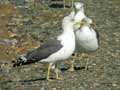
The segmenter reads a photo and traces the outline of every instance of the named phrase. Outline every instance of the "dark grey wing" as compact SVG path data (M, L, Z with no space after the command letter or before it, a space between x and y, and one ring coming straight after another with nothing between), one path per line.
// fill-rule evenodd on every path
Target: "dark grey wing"
M99 32L95 29L94 29L96 34L97 42L98 40L98 45L100 45L100 41ZM89 28L94 28L92 26Z
M97 39L98 41L98 45L100 45L100 39L99 32L96 30L95 29Z
M61 43L60 40L54 39L50 40L46 41L47 42L43 44L40 48L40 49L44 48L55 45L59 45Z
M28 53L27 54L26 56L28 64L29 63L36 62L42 60L40 59L45 59L51 55L52 54L56 52L62 48L64 46L61 45L61 41L57 40L49 40L51 41L46 41L48 42L44 44L40 47Z
M20 65L24 65L32 63L39 61L43 59L45 59L51 55L52 54L56 52L62 48L63 47L61 43L62 42L56 39L54 40L52 40L48 41L44 44L38 48L31 51L27 53L28 54L24 56L20 56L20 57L16 59L18 60L14 62L13 67L20 66Z

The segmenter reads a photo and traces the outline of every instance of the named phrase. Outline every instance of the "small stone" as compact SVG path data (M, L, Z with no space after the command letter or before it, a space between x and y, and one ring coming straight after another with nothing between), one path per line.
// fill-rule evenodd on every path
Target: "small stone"
M111 85L115 87L118 85L114 83Z

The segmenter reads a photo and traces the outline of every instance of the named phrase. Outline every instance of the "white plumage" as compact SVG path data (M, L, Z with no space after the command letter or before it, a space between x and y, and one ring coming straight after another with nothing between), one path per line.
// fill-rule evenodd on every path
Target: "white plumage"
M83 19L86 20L84 23L83 27L82 25L80 29L76 31L76 38L77 48L76 46L77 51L83 52L86 51L84 52L89 52L97 50L99 47L99 43L97 33L92 27L91 25L92 23L87 22L91 19L88 18Z
M69 16L70 16L76 21L74 22L79 22L80 21L87 16L84 14L84 4L80 2L75 2L74 4L74 8L72 12L71 12Z
M77 31L75 32L76 40L76 45L75 54L76 52L78 53L83 52L81 53L86 52L91 52L97 50L99 48L99 44L98 33L92 28L92 24L93 24L92 20L85 15L84 13L84 9L83 5L84 7L83 3L77 2L75 3L74 4L74 9L70 14L70 15L75 21L76 22L81 22L82 24L80 28L75 28L73 29L78 29ZM71 66L70 71L74 71L74 61L72 61L72 65ZM87 63L86 65L86 70L87 68Z
M40 61L41 62L45 62L54 63L59 61L64 60L70 57L74 51L75 49L75 37L73 29L73 24L74 24L72 20L71 22L71 18L67 16L67 18L66 16L63 20L62 28L63 26L63 33L59 36L56 38L61 41L61 45L63 45L63 46L58 52L54 53L47 58Z

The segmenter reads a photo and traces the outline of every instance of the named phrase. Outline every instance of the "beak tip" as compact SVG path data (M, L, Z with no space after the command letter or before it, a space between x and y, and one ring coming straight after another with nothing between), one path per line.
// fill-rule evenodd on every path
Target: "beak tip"
M96 23L94 22L93 21L92 26L96 26Z

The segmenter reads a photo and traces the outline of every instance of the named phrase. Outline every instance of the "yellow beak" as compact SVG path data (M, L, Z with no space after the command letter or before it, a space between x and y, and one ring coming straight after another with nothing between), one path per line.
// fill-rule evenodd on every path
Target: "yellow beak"
M96 25L96 23L94 22L91 24L94 28Z
M85 23L81 21L80 24L80 26L83 26Z

